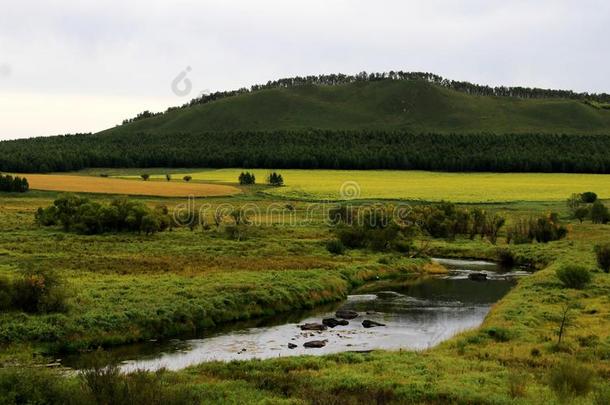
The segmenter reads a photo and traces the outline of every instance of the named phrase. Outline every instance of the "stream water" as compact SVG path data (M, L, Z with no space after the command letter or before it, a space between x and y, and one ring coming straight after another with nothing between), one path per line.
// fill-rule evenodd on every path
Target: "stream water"
M300 312L268 319L237 323L194 338L130 345L109 350L120 362L124 372L138 369L155 370L162 368L176 370L204 362L218 360L222 361L271 358L306 354L317 355L349 351L368 351L378 349L397 350L401 349L416 350L430 348L462 331L477 327L481 324L493 304L505 295L515 283L515 278L529 273L521 271L507 271L490 262L441 259L434 259L450 270L447 275L405 281L393 284L381 283L370 285L348 297L346 301L307 312ZM358 317L349 321L349 325L333 327L323 331L302 331L299 326L306 323L320 323L322 319L335 317L336 309L345 309L358 312ZM77 367L86 355L64 358L63 365ZM303 343L313 340L326 340L323 348L304 348ZM486 273L488 280L482 281L469 280L469 273ZM386 325L364 329L362 323L366 319Z

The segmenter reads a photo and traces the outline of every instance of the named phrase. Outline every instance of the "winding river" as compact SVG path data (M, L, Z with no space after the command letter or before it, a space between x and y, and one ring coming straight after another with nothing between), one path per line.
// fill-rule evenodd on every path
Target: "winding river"
M349 296L346 301L307 312L302 312L267 319L238 323L195 338L132 345L111 349L110 353L119 360L124 371L132 371L137 369L156 370L162 368L177 370L203 362L274 358L284 356L305 355L320 355L350 351L368 351L377 349L398 350L420 350L432 347L462 331L478 327L483 321L493 304L503 297L513 286L516 278L529 274L523 271L508 271L491 262L442 259L434 259L450 270L448 274L391 284L383 283L369 285ZM322 319L335 317L336 309L356 311L359 315L344 326L338 326L321 331L302 331L299 325L310 323L320 323ZM78 368L78 364L87 359L85 355L64 359L64 365ZM303 343L314 340L326 342L323 348L304 348ZM471 273L486 273L487 279L483 281L475 281L468 278ZM365 319L386 325L368 328L362 326Z

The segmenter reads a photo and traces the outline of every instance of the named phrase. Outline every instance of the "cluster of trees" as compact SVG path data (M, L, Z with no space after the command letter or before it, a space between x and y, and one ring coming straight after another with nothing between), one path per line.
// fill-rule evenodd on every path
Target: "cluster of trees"
M240 185L254 185L256 182L256 178L254 174L249 172L243 172L239 175L238 180Z
M456 207L454 203L443 202L438 204L416 206L407 214L406 219L417 225L424 234L436 238L440 238L453 239L457 236L462 235L474 239L477 235L482 238L486 237L491 243L496 244L500 229L505 225L505 219L501 216L478 208L470 209Z
M485 238L491 243L495 245L506 222L505 218L501 215L478 208L461 208L452 203L442 202L437 204L421 205L405 210L390 206L359 207L341 206L329 210L329 219L335 226L336 241L331 241L326 247L333 253L341 253L343 248L367 248L375 250L394 250L408 252L413 248L412 241L415 234L435 238L443 238L452 240L459 236L467 237L472 239L476 237ZM506 243L531 243L535 240L540 243L546 243L564 238L568 232L567 228L561 224L556 213L517 222L507 229Z
M537 218L522 218L515 221L507 230L507 243L523 244L528 243L532 243L534 240L540 243L545 243L562 239L566 237L568 233L568 229L560 222L559 217L557 213L551 213Z
M162 113L160 112L155 113L148 110L146 110L142 112L137 114L136 117L135 117L128 119L123 120L122 123L124 125L133 122L149 118L156 116L162 115Z
M267 179L267 181L269 185L279 187L284 185L284 181L282 175L276 172L271 172L273 173L270 173Z
M413 249L412 241L415 235L423 235L435 238L453 239L459 235L467 236L473 239L478 235L482 238L487 238L492 244L496 244L501 229L505 223L505 219L500 215L476 208L474 209L458 208L453 203L443 203L417 206L411 209L400 209L390 206L356 207L340 206L329 211L329 220L336 225L335 233L340 244L334 243L329 244L328 248L335 252L340 252L340 245L349 248L367 248L378 251L387 250L394 250L407 253Z
M14 177L10 175L4 175L0 174L0 191L9 192L27 192L29 189L29 185L28 181L24 176L23 178L18 176Z
M520 134L414 134L397 131L354 131L306 130L298 131L257 132L243 131L220 133L185 134L119 134L73 135L0 142L0 171L43 172L68 171L94 167L128 168L141 167L245 167L279 169L290 168L313 169L376 169L458 171L539 172L610 173L610 137L590 135ZM269 147L269 139L274 139L273 148Z
M392 208L388 206L382 206L370 207L365 210L357 210L353 207L341 206L329 211L329 219L336 224L335 231L338 240L328 244L327 248L333 253L337 254L342 253L344 247L352 249L368 248L377 251L394 250L407 253L413 249L412 239L414 235L414 228L394 220L394 213Z
M366 82L388 80L423 81L454 90L474 95L524 98L528 99L551 98L573 99L587 101L589 105L595 106L590 101L601 103L610 102L610 95L605 93L598 94L594 93L580 93L567 90L559 90L523 87L492 86L474 84L466 81L456 81L447 79L435 74L426 72L415 72L391 71L390 72L372 73L362 72L355 75L336 74L300 76L269 81L265 84L254 85L249 88L244 87L236 90L216 92L202 95L179 107L170 107L165 112L170 112L181 108L185 108L200 104L205 104L222 99L266 89L285 88L309 85L327 85L332 86L357 82ZM153 113L149 111L144 111L133 118L124 120L124 124L159 115L163 113Z
M36 222L42 226L62 225L64 230L87 234L98 234L108 232L133 232L144 233L148 235L168 229L172 224L172 219L166 206L161 206L151 209L142 203L125 199L116 199L107 205L74 195L68 195L55 200L52 206L38 209L35 215Z
M591 220L594 224L605 224L610 222L610 210L602 202L598 200L597 194L593 192L584 192L586 193L579 194L575 193L570 196L566 202L572 218L577 219L582 223L587 218Z

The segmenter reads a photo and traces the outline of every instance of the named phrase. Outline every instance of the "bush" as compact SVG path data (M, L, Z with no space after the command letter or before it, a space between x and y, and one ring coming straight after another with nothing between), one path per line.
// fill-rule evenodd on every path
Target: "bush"
M12 301L12 307L30 313L39 313L62 312L67 309L67 295L63 283L55 273L46 271L29 271L22 277L14 281L11 288Z
M610 272L610 244L606 244L604 245L599 245L595 247L595 252L598 265L605 273Z
M594 375L593 371L589 368L573 362L564 361L552 369L550 375L550 386L560 398L570 397L580 395L584 395L591 391Z
M336 255L343 255L345 251L345 247L341 241L339 240L332 240L328 242L327 241L326 247L329 252Z
M150 177L150 175L148 174L141 174L140 176L144 181L148 181Z
M608 208L604 204L597 200L591 207L590 212L591 219L594 224L605 224L610 222L610 214Z
M187 175L183 177L183 180L186 182L190 182L192 180L192 176L188 175Z
M514 255L510 249L502 248L500 248L496 250L496 255L501 265L505 267L511 267L515 265L515 259Z
M593 203L597 200L598 197L596 193L592 192L585 192L580 195L581 197L581 201L584 203L592 204Z
M40 404L57 405L76 404L80 402L73 393L70 392L67 385L61 375L52 371L41 369L35 369L23 367L16 368L10 367L5 368L0 368L0 404Z
M569 265L561 268L556 271L556 274L559 279L566 288L583 289L591 280L591 275L588 269L584 267L575 265Z
M506 342L510 340L511 336L509 330L505 328L501 327L491 327L486 330L487 335L493 339L497 342Z
M590 208L588 207L579 207L574 210L573 215L574 218L579 220L580 224L581 223L589 216L590 212Z

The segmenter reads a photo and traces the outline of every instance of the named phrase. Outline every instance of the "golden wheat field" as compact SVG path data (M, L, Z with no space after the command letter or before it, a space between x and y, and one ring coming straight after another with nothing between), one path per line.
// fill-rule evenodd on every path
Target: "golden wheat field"
M175 197L194 196L198 197L225 196L237 194L241 192L238 188L226 185L197 183L174 182L148 181L95 177L89 176L57 175L25 174L29 182L31 189L36 190L92 193L136 195L148 196Z

